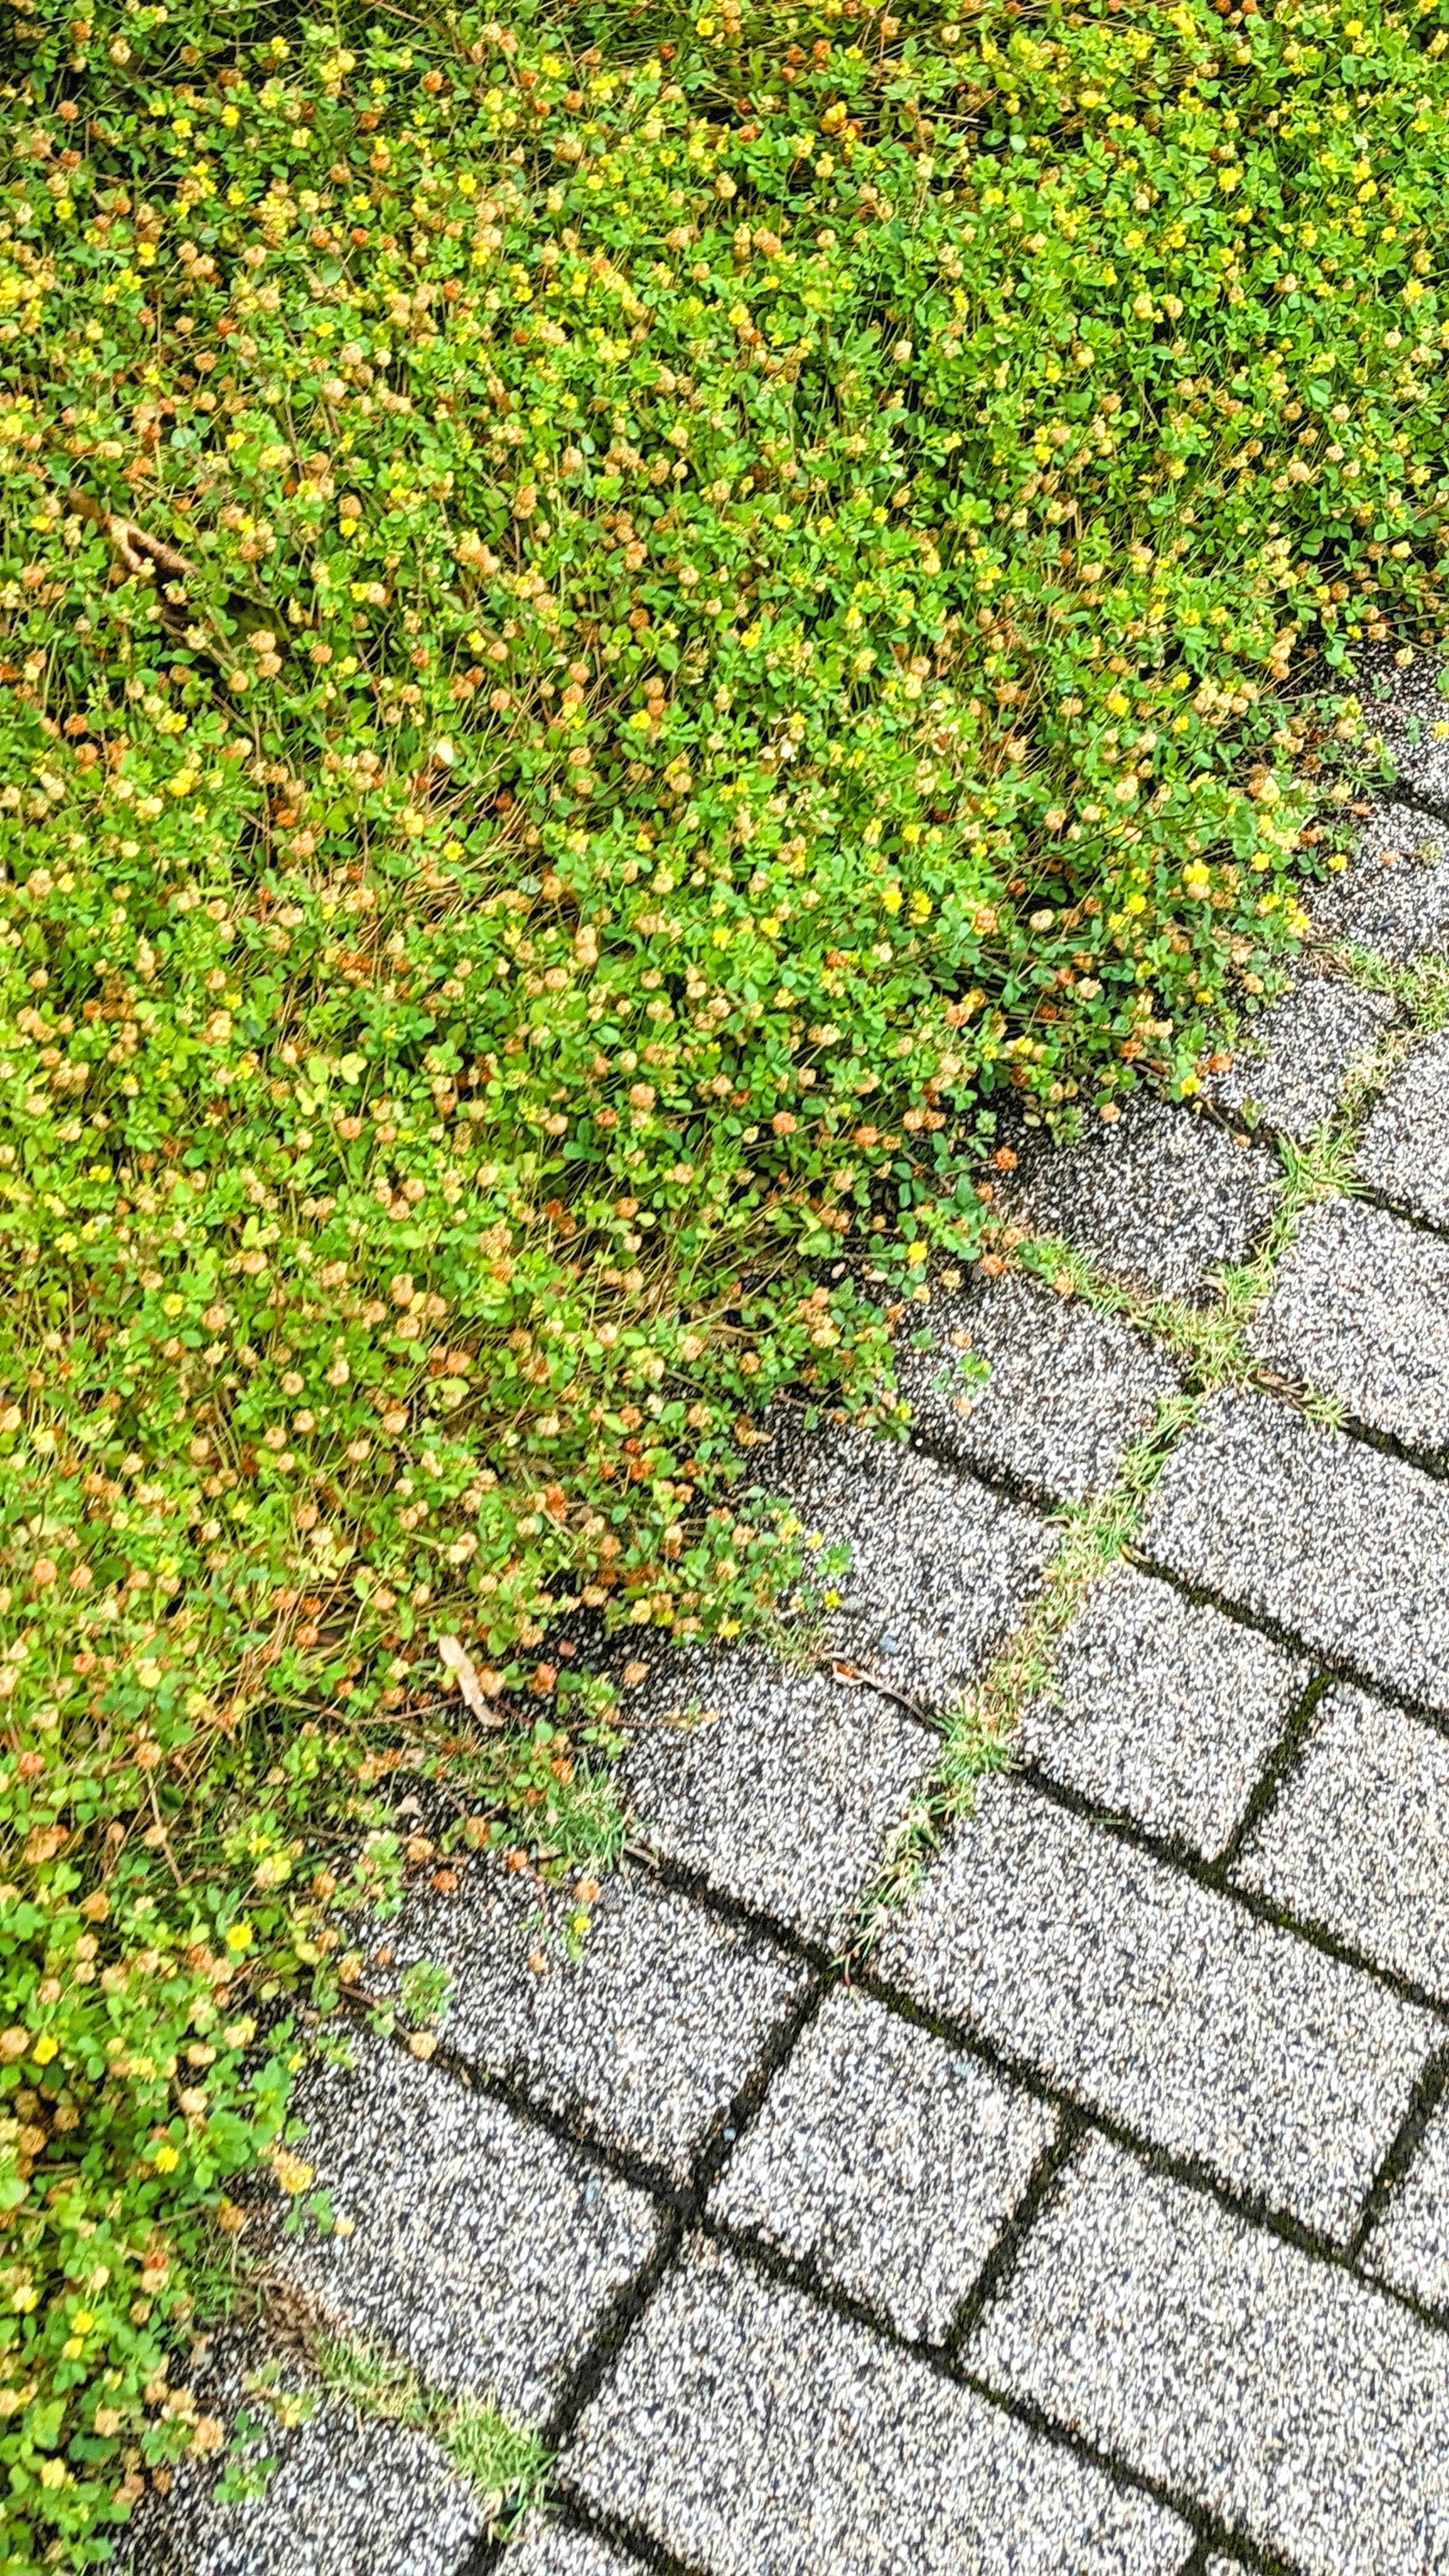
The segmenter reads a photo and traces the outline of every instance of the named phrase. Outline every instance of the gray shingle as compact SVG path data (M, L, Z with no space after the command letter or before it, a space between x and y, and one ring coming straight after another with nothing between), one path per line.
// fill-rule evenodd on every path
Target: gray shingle
M1359 1200L1339 1196L1309 1207L1278 1269L1273 1294L1249 1330L1248 1343L1256 1359L1282 1375L1341 1402L1354 1420L1430 1453L1449 1443L1449 1244Z
M1449 1879L1443 1858L1449 1843L1449 1742L1437 1728L1356 1690L1338 1685L1321 1702L1305 1754L1245 1850L1234 1876L1302 1921L1320 1925L1356 1950L1437 1995L1449 1997Z
M1228 1842L1283 1727L1309 1680L1309 1664L1208 1606L1194 1604L1171 1586L1120 1563L1094 1585L1059 1645L1051 1685L1024 1715L1020 1749L1051 1777L1112 1812L1125 1813L1159 1836L1179 1838L1211 1857Z
M1363 991L1342 978L1305 974L1260 1016L1245 1023L1230 1067L1206 1085L1210 1097L1230 1113L1252 1112L1271 1128L1304 1143L1335 1113L1352 1065L1371 1051L1395 1010L1390 997Z
M1366 1185L1433 1225L1449 1228L1449 1030L1420 1039L1400 1071L1389 1082L1365 1129L1357 1162L1357 1175Z
M1145 1293L1205 1302L1208 1273L1247 1261L1270 1222L1281 1183L1280 1167L1264 1149L1239 1140L1198 1114L1161 1101L1131 1102L1118 1123L1094 1127L1081 1142L1036 1164L1014 1213L1037 1234L1062 1236L1088 1255L1107 1275Z
M714 1649L681 1656L652 1678L635 1714L646 1724L623 1761L621 1782L639 1840L717 1889L815 1939L830 1942L848 1930L860 1895L879 1873L887 1848L937 1759L937 1739L880 1693L817 1672L789 1676L762 1651Z
M1313 896L1312 923L1317 938L1344 942L1376 952L1395 964L1408 964L1449 951L1449 827L1386 798L1377 800L1347 869Z
M1363 2259L1365 2269L1430 2308L1449 2315L1449 2103L1442 2103L1429 2122L1417 2152L1366 2243Z
M710 2216L818 2267L820 2276L915 2339L942 2341L1056 2126L1055 2113L965 2054L852 1990L836 1987L772 2084L761 2111L736 2150L710 2201Z
M841 1606L830 1613L829 1628L837 1650L929 1706L944 1707L975 1677L1026 1612L1060 1535L976 1481L909 1449L856 1430L828 1426L812 1432L787 1422L757 1471L763 1484L788 1495L803 1521L833 1546L850 1546L851 1566L836 1582Z
M552 1927L543 1918L548 1894L531 1875L510 1872L492 1855L467 1868L457 1895L418 1894L387 1936L396 1972L425 1957L446 1965L453 1979L449 2007L438 2026L441 2038L467 2061L508 2080L541 2104L682 2182L707 2135L748 2078L808 1985L807 1971L759 1936L718 1918L627 1865L604 1883L579 1958L567 1957L560 1927L572 1908L554 1895Z
M1125 1449L1151 1429L1160 1401L1178 1391L1180 1379L1169 1357L1120 1321L1019 1274L1007 1274L974 1295L934 1296L928 1318L937 1343L932 1352L904 1352L898 1362L898 1383L913 1407L913 1437L948 1458L1011 1478L1056 1500L1079 1500L1112 1487ZM991 1368L987 1383L962 1376L956 1351L967 1346Z
M275 2464L260 2493L230 2505L212 2500L220 2462L182 2462L165 2497L152 2487L130 2526L116 2536L118 2564L140 2576L455 2576L487 2528L481 2499L430 2438L417 2430L362 2416L345 2400L324 2394L290 2358L280 2363L249 2338L228 2338L223 2383L217 2391L230 2427L244 2414L255 2430L229 2457L235 2467L270 2458ZM301 2399L310 2412L275 2415L263 2396L245 2393L254 2370L281 2396Z
M594 2333L656 2248L659 2220L650 2200L518 2115L387 2042L361 2035L354 2069L317 2065L303 2078L297 2107L308 2128L306 2155L338 2215L353 2221L353 2234L273 2236L273 2268L337 2325L384 2341L440 2390L494 2400L505 2413L530 2423L545 2420Z
M1419 802L1449 810L1449 701L1440 684L1449 667L1439 656L1421 651L1404 667L1395 658L1397 648L1386 646L1367 652L1360 665L1358 686L1367 739L1381 741L1396 770L1398 780Z
M923 2006L979 2033L1012 2059L1032 2065L1089 2106L1174 2154L1212 2168L1230 2188L1345 2239L1440 2034L1440 2025L1370 1979L1013 1780L983 1782L976 1811L879 1948L878 1972Z
M562 2482L600 2512L635 2526L703 2576L945 2576L976 2570L1011 2576L1163 2576L1186 2565L1191 2538L1184 2524L1148 2497L1114 2487L1105 2476L871 2334L824 2311L802 2294L760 2278L723 2249L697 2242L669 2275L624 2346L612 2378L587 2408L559 2466Z
M1170 1457L1154 1490L1143 1531L1143 1550L1180 1576L1296 1633L1306 1644L1397 1693L1449 1710L1449 1489L1417 1470L1262 1397L1223 1392L1207 1401L1195 1430Z
M1242 2538L1307 2576L1436 2576L1449 2559L1449 2341L1356 2277L1223 2210L1209 2195L1145 2170L1132 2156L1094 2135L1031 2232L1015 2270L966 2351L966 2362L994 2388L1028 2399L1113 2457L1201 2505Z

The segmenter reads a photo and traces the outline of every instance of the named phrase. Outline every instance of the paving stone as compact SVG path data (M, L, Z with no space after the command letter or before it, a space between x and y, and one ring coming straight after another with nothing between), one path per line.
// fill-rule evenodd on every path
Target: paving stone
M738 2147L709 2203L712 2217L818 2267L819 2276L916 2339L942 2341L1056 2127L1055 2113L969 2056L849 1988L836 1987L774 2082L758 2117Z
M1385 646L1365 655L1359 669L1358 688L1367 737L1379 739L1394 765L1399 783L1422 803L1449 808L1449 700L1440 689L1441 676L1449 666L1432 653L1418 652L1406 668L1395 661L1395 648Z
M1432 1225L1449 1228L1449 1030L1422 1038L1384 1092L1365 1129L1356 1166L1359 1179Z
M1321 1926L1370 1958L1437 1995L1449 1997L1449 1882L1443 1858L1449 1839L1449 1740L1432 1725L1357 1690L1337 1685L1319 1706L1306 1753L1244 1851L1234 1876L1301 1920Z
M834 1581L842 1605L830 1614L829 1629L837 1651L929 1706L944 1707L981 1671L1032 1601L1061 1534L977 1482L899 1444L877 1439L863 1431L833 1427L809 1433L792 1420L784 1424L755 1473L768 1490L787 1493L807 1528L852 1551L849 1570Z
M1439 1451L1449 1440L1449 1245L1378 1208L1345 1196L1319 1202L1306 1210L1296 1238L1278 1267L1273 1293L1248 1333L1249 1348L1266 1366L1343 1403L1352 1418L1424 1451Z
M1284 1725L1311 1678L1308 1662L1135 1568L1119 1563L1093 1586L1058 1647L1050 1687L1026 1712L1019 1737L1021 1751L1051 1777L1111 1812L1127 1814L1157 1835L1179 1838L1210 1858L1227 1844Z
M1230 2187L1333 2237L1346 2237L1442 2027L1371 1980L1017 1781L1000 1778L981 1784L975 1813L878 1950L878 1972L924 2006L977 2031L1009 2057L1032 2064L1080 2100L1164 2149L1212 2169Z
M479 2497L430 2439L414 2429L360 2416L340 2398L321 2397L307 2420L287 2427L275 2421L261 2399L242 2400L258 2431L238 2456L276 2462L263 2490L242 2503L218 2504L212 2496L219 2465L182 2464L165 2498L150 2490L129 2529L119 2537L118 2562L139 2576L455 2576L488 2526ZM275 2383L289 2391L308 2387L296 2369L273 2369ZM239 2374L232 2400L243 2396Z
M1271 1219L1282 1176L1276 1161L1265 1149L1239 1140L1202 1116L1162 1101L1131 1102L1118 1123L1094 1126L1082 1141L1036 1165L1013 1214L1039 1234L1064 1237L1090 1257L1106 1274L1145 1294L1207 1301L1207 1273L1246 1261Z
M1305 2576L1436 2576L1449 2562L1449 2340L1358 2278L1225 2211L1209 2195L1147 2171L1129 2154L1093 2136L1027 2239L1019 2263L967 2349L966 2364L992 2387L1038 2403L1052 2418L1176 2495L1197 2500L1239 2538Z
M1427 956L1449 953L1449 826L1386 798L1376 800L1347 869L1313 895L1312 928L1318 939L1344 942L1375 952L1394 964L1407 965Z
M1018 1480L1055 1500L1077 1500L1107 1491L1115 1481L1124 1450L1151 1429L1160 1401L1178 1392L1180 1379L1168 1356L1122 1323L1023 1275L1007 1274L974 1294L934 1295L928 1318L937 1342L932 1352L903 1352L898 1359L899 1388L913 1406L913 1437L951 1460ZM957 1354L968 1347L992 1372L985 1383L965 1377Z
M1162 2576L1187 2564L1191 2534L1177 2517L1141 2492L1119 2490L1100 2472L859 2326L824 2312L802 2294L755 2275L725 2250L696 2242L671 2272L625 2344L612 2378L587 2408L559 2466L563 2483L602 2513L636 2525L701 2576L963 2576L972 2569L998 2576Z
M305 2077L297 2106L309 2129L306 2154L338 2214L354 2220L353 2235L276 2237L273 2267L336 2324L382 2339L440 2389L490 2399L510 2416L532 2423L546 2419L567 2377L618 2297L656 2250L659 2221L651 2201L520 2116L389 2043L364 2035L357 2043L355 2068L318 2067Z
M938 1758L938 1740L882 1693L835 1679L828 1672L788 1675L762 1649L706 1650L677 1657L639 1693L641 1730L623 1762L620 1787L635 1820L635 1839L734 1898L827 1945L851 1925L858 1899L879 1873L887 1848Z
M1449 2102L1445 2102L1434 2112L1407 2172L1369 2236L1362 2256L1365 2269L1430 2308L1449 2313Z
M509 2576L640 2576L639 2562L592 2535L536 2518L522 2535L510 2545L502 2562Z
M399 1925L387 1928L393 1976L420 1959L436 1960L452 1973L450 2005L438 2025L440 2037L467 2061L508 2080L542 2105L683 2183L702 2143L748 2079L810 1982L807 1971L758 1935L714 1916L627 1865L604 1882L579 1959L566 1957L560 1926L574 1906L490 1854L468 1869L456 1896L426 1893L410 1901Z
M1182 1577L1290 1630L1308 1644L1394 1692L1449 1711L1449 1489L1417 1470L1260 1396L1221 1393L1207 1401L1195 1430L1169 1458L1154 1491L1144 1527L1142 1551Z
M1371 1051L1395 1010L1390 997L1363 991L1342 978L1305 974L1261 1015L1245 1024L1230 1068L1206 1085L1210 1097L1229 1113L1255 1112L1270 1128L1303 1143L1334 1115L1353 1064Z

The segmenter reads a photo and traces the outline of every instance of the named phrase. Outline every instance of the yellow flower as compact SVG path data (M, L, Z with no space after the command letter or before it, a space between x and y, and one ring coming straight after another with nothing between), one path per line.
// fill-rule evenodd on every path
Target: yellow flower
M169 2141L164 2141L153 2149L152 2160L159 2172L168 2173L175 2171L180 2162L180 2151Z
M242 1920L232 1925L228 1930L225 1937L227 1947L235 1953L243 1952L251 1946L254 1938L253 1927L249 1921Z
M57 2054L58 2045L53 2036L47 2033L37 2040L31 2053L35 2062L42 2066L51 2062Z

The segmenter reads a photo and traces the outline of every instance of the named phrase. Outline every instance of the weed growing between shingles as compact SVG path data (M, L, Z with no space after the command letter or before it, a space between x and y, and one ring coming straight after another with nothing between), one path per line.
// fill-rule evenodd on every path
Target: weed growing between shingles
M908 9L544 3L368 23L37 0L4 36L12 155L0 202L1 743L0 1219L6 1231L0 1927L0 2428L10 2569L97 2558L153 2471L209 2441L177 2363L235 2175L262 2159L307 2195L285 2105L308 2009L335 1998L351 1907L499 1832L563 1869L618 1849L608 1692L579 1650L584 1616L643 1639L737 1630L798 1580L789 1522L728 1508L752 1420L777 1387L898 1426L888 1358L933 1253L967 1258L980 1240L977 1160L1004 1103L1057 1127L1151 1082L1188 1096L1218 1015L1269 988L1297 931L1299 873L1336 853L1337 796L1294 785L1353 715L1318 711L1352 645L1437 631L1445 372L1436 258L1449 78L1441 7L1155 13ZM396 1813L396 1770L424 1775L447 1835Z
M1140 1529L1143 1505L1168 1456L1196 1419L1197 1398L1180 1395L1160 1400L1152 1429L1124 1453L1114 1489L1104 1497L1062 1509L1049 1525L1062 1533L1033 1607L978 1683L967 1689L943 1718L939 1761L894 1839L880 1877L861 1908L855 1954L869 1950L895 1912L911 1899L937 1851L957 1823L972 1813L980 1780L1010 1768L1025 1713L1050 1686L1056 1649L1092 1585L1128 1552Z

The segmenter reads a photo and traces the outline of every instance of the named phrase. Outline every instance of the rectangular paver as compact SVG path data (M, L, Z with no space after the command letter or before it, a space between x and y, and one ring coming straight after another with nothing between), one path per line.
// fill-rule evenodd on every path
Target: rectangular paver
M1449 2560L1449 2339L1347 2272L1222 2209L1209 2195L1146 2170L1129 2154L1093 2136L1027 2240L1017 2267L966 2350L966 2364L992 2387L1027 2399L1113 2457L1212 2513L1232 2534L1305 2576L1438 2576Z
M1243 1854L1234 1876L1298 1918L1321 1926L1361 1953L1439 1996L1449 1997L1449 1741L1435 1726L1354 1689L1339 1685L1320 1704L1306 1751Z
M1167 2576L1187 2563L1191 2534L1171 2512L1034 2434L979 2397L795 2291L759 2277L723 2249L696 2243L670 2273L625 2344L612 2377L588 2407L558 2466L562 2483L604 2515L635 2526L701 2576L981 2576Z
M1224 1110L1250 1113L1273 1130L1305 1143L1334 1113L1353 1065L1370 1053L1395 1011L1390 997L1364 991L1343 978L1305 974L1261 1016L1244 1024L1231 1066L1210 1080L1209 1094Z
M591 2338L657 2247L659 2221L652 2201L498 2102L471 2093L456 2079L393 2045L362 2035L353 2068L316 2066L300 2086L298 2109L307 2125L306 2159L351 2234L279 2236L271 2249L274 2269L338 2325L385 2341L442 2390L486 2398L530 2424L545 2420Z
M1231 2188L1337 2238L1346 2237L1441 2032L1436 2020L1279 1926L1261 1922L1232 1900L1012 1780L984 1783L977 1808L878 1952L878 1972L924 2006L978 2031L1004 2052L1041 2070L1080 2100L1172 2153L1210 2168Z
M928 1315L936 1346L931 1352L903 1351L898 1360L898 1385L913 1407L913 1437L945 1457L1014 1479L1053 1500L1080 1500L1111 1488L1126 1448L1151 1429L1160 1402L1178 1391L1179 1377L1168 1356L1121 1322L1022 1274L1006 1274L975 1295L935 1296ZM967 1349L990 1369L987 1381L965 1375L958 1355Z
M917 2340L943 2340L1057 2124L1054 2112L971 2057L866 1997L837 1986L773 2083L761 2111L737 2148L708 2204L713 2218L817 2267L819 2276Z
M1209 1858L1225 1847L1311 1674L1309 1663L1159 1580L1121 1563L1095 1584L1060 1642L1049 1687L1025 1714L1020 1749L1048 1775L1109 1811L1127 1814L1159 1836L1179 1838Z
M1347 870L1314 894L1311 919L1316 937L1368 949L1399 965L1449 951L1449 826L1388 798L1377 800Z
M1379 740L1394 765L1398 780L1422 804L1449 810L1449 703L1440 684L1448 665L1435 653L1385 645L1364 655L1357 679L1368 741ZM1406 650L1410 658L1401 664L1398 652Z
M1449 1490L1420 1471L1263 1397L1223 1392L1207 1401L1196 1429L1170 1457L1156 1486L1144 1524L1143 1550L1178 1575L1288 1629L1312 1648L1398 1693L1449 1711Z
M1282 1179L1275 1157L1187 1109L1156 1101L1130 1104L1117 1124L1092 1126L1081 1142L1034 1165L1015 1214L1037 1234L1063 1236L1091 1258L1106 1274L1146 1294L1201 1301L1208 1295L1207 1274L1247 1260L1270 1221Z
M828 1611L828 1629L837 1650L924 1703L944 1707L975 1677L1026 1612L1060 1537L1041 1521L977 1482L901 1445L852 1429L805 1430L788 1423L754 1472L765 1486L788 1495L809 1532L851 1551L850 1567L831 1586L840 1604Z
M937 1757L938 1739L880 1692L834 1678L828 1671L788 1674L760 1649L682 1654L652 1678L631 1713L644 1723L622 1766L621 1784L638 1840L719 1890L813 1939L828 1943L844 1934Z
M510 2543L504 2562L508 2576L641 2576L640 2562L592 2535L557 2522L536 2518L518 2539Z
M1441 1031L1421 1039L1387 1085L1365 1128L1356 1166L1361 1182L1434 1226L1449 1228L1449 1031Z
M1442 2102L1429 2121L1418 2148L1366 2242L1363 2258L1365 2268L1393 2287L1449 2318L1449 2102Z
M606 1881L595 1903L580 1957L568 1958L561 1931L574 1909L566 1891L550 1895L531 1874L510 1871L492 1854L468 1867L457 1894L424 1893L410 1900L400 1922L386 1931L392 1978L420 1958L446 1965L452 1993L438 2033L463 2058L524 2090L536 2101L682 2183L699 2151L796 2008L810 1979L800 1964L755 1933L717 1917L627 1865Z
M230 2428L243 2411L256 2430L225 2460L182 2462L165 2496L151 2487L130 2527L118 2535L117 2564L139 2576L363 2576L455 2576L487 2531L487 2517L478 2493L423 2432L361 2415L346 2401L324 2393L293 2360L272 2357L251 2337L225 2336L219 2371L206 2375L198 2395ZM219 2503L213 2493L223 2465L244 2470L265 2458L276 2465L243 2502ZM278 2412L247 2385L275 2390ZM184 2385L182 2371L173 2368L173 2385Z
M1278 1269L1271 1297L1249 1330L1249 1346L1260 1363L1341 1403L1354 1420L1423 1451L1436 1452L1449 1442L1449 1243L1363 1201L1341 1196L1310 1206Z

